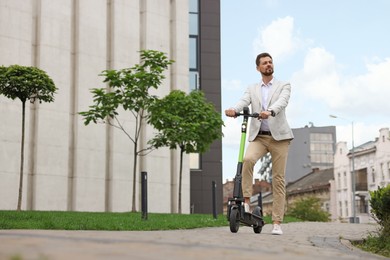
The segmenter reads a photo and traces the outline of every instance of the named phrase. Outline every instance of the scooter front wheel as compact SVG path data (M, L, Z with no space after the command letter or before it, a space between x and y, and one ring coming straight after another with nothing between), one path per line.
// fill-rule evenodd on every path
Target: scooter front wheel
M237 233L239 229L240 221L240 213L237 207L235 207L231 209L230 216L230 231L233 233Z
M254 233L258 233L257 234L261 233L263 225L265 224L263 223L265 222L261 221L256 220L256 224L254 225L253 226ZM263 217L262 212L260 208L260 207L257 206L253 211L252 214L262 218Z

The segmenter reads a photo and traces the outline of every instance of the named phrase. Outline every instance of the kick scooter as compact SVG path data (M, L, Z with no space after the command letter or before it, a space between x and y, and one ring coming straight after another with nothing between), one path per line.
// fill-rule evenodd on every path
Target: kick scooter
M243 192L242 191L242 172L243 160L246 138L247 126L249 117L258 118L259 114L257 113L249 114L249 108L245 107L242 113L236 113L236 116L243 116L243 122L241 126L241 137L239 155L236 174L234 180L234 184L233 197L228 199L227 210L227 218L230 224L230 231L233 233L237 233L239 229L240 223L252 227L255 233L261 233L262 228L265 224L263 220L263 215L261 201L259 198L259 205L255 207L252 213L248 212L245 212Z

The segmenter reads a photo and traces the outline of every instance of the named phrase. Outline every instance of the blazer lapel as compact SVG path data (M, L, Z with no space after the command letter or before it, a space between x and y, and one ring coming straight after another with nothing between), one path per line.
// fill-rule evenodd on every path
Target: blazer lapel
M270 100L271 101L273 95L274 95L276 88L277 90L278 85L278 81L274 80L272 85L269 91L267 103L267 108L270 104Z
M256 97L257 97L259 101L260 108L261 110L262 104L262 99L261 88L261 84L259 83L257 83L255 87Z

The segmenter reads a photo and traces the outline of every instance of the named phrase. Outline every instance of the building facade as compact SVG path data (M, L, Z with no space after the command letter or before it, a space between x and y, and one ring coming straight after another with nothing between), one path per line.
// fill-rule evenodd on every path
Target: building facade
M291 143L289 153L286 169L286 182L294 181L313 171L311 169L327 169L333 167L333 155L335 150L336 136L336 130L334 126L328 126L318 127L310 125L305 127L293 129L294 139Z
M335 150L336 136L336 130L334 126L329 126L317 127L312 125L310 126L306 126L302 128L296 128L292 129L295 138L291 141L286 168L286 183L293 182L309 173L314 169L327 169L333 167L333 155ZM259 173L262 177L262 179L270 181L272 180L272 159L269 153L261 159L262 166L259 170Z
M153 94L160 96L167 95L171 90L178 89L188 92L190 88L189 77L189 20L190 2L173 0L0 0L0 64L6 66L14 64L38 67L46 71L58 88L54 103L28 104L26 116L26 137L22 209L35 210L111 211L120 212L131 210L132 182L136 181L136 208L140 211L140 176L132 180L133 156L133 145L123 133L102 124L84 125L79 113L87 110L92 103L90 89L104 87L103 78L98 76L103 70L129 68L140 62L138 50L147 49L161 51L174 61L166 73L164 82ZM0 209L16 209L19 177L21 126L21 102L0 96L0 108L2 123L0 127ZM148 211L153 212L177 212L178 194L179 151L163 148L139 158L137 172L148 172ZM204 81L200 88L205 92L207 98L220 110L220 74L208 75L207 66L203 75L201 66L200 71ZM212 169L215 182L222 185L222 170L218 171L218 167L207 168L207 163L220 164L221 147L217 141L208 154L200 156L203 174ZM183 168L182 213L190 213L190 159L186 154ZM147 125L141 135L141 147L145 147L155 131ZM211 7L219 6L219 1L201 1L200 12ZM120 114L120 119L131 129L136 122L128 115ZM207 28L207 21L201 20L201 25ZM208 63L206 56L202 62Z
M221 78L220 33L220 0L189 0L190 4L190 72L189 76L191 89L199 89L203 91L207 99L213 103L218 111L221 112ZM209 213L213 212L213 193L213 182L216 182L215 193L216 210L218 214L222 213L222 140L215 140L211 146L209 151L201 155L191 155L191 170L190 177L191 189L190 194L191 212L196 213Z
M370 197L369 192L377 190L378 187L384 187L390 184L390 137L389 128L383 128L379 130L379 137L372 141L366 143L348 150L346 141L337 143L334 159L334 175L336 195L336 201L337 213L340 219L344 221L356 221L360 223L365 223L373 221L370 214L370 210L369 201ZM352 220L355 214L356 220Z

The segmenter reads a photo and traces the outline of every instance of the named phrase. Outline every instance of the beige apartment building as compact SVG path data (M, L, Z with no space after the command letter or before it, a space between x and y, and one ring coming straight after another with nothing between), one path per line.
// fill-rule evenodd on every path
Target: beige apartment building
M380 187L384 187L390 184L390 135L389 128L379 129L379 135L373 140L358 146L354 149L348 150L346 141L337 143L334 159L334 176L336 197L335 205L339 219L346 221L353 221L354 210L357 223L362 223L373 222L370 212L369 200L370 198L369 192L376 190ZM355 173L355 178L352 178L352 173ZM355 205L355 209L353 209L353 205ZM351 202L354 200L355 204Z

